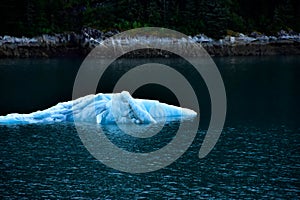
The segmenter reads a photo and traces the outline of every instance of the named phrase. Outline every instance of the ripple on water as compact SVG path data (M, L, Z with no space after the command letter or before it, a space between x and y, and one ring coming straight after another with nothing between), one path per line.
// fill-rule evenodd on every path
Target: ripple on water
M204 130L199 131L198 136L188 151L174 163L164 169L146 174L129 174L110 169L92 157L82 144L73 125L68 123L62 124L7 126L0 126L1 169L1 186L0 191L3 198L20 198L24 197L33 198L70 198L74 199L91 198L105 198L109 199L122 198L146 199L153 198L175 198L179 199L196 198L231 198L235 199L244 198L295 198L300 191L298 187L300 160L299 153L295 151L299 146L299 130L279 127L270 129L248 126L226 127L216 146L208 156L200 160L197 156L202 139L205 134ZM167 136L173 137L172 133ZM168 138L163 140L169 142ZM161 137L166 137L162 133Z

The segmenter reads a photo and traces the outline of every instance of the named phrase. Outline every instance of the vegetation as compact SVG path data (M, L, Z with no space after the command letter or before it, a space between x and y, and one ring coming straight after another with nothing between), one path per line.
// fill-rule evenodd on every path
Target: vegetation
M20 36L32 36L44 33L56 33L68 31L74 31L78 32L85 26L96 28L103 31L117 29L121 31L133 28L148 26L157 26L169 28L177 30L186 34L193 35L200 33L204 33L215 38L221 37L229 30L236 32L246 32L258 31L268 34L272 34L282 29L287 30L292 29L298 32L300 31L300 5L299 0L253 0L249 1L243 0L157 0L150 1L146 0L20 0L2 0L0 4L0 16L3 21L1 28L0 35L6 34Z

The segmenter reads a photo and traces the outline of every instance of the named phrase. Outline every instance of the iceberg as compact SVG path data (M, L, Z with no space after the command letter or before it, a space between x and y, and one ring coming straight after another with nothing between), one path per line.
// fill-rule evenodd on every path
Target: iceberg
M19 114L15 113L4 116L0 116L0 124L21 124L42 123L65 122L90 122L104 125L107 124L113 124L120 123L124 124L128 123L145 124L156 123L162 121L168 121L176 119L188 119L193 118L198 115L195 111L188 109L162 103L156 100L139 99L135 99L126 91L118 93L105 94L101 93L93 95L89 95L72 101L64 102L58 104L45 110L38 111L28 114Z

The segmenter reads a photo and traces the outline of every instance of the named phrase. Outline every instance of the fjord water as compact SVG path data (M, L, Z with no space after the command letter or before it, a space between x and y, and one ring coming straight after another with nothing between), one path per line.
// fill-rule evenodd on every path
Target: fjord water
M193 143L186 153L168 167L154 172L142 174L128 174L109 168L94 158L83 145L73 123L38 124L5 126L0 124L1 178L0 197L5 199L26 198L68 198L79 199L84 198L117 199L180 198L184 199L205 198L231 199L258 198L274 198L299 199L300 137L299 114L300 90L300 56L283 56L281 57L234 57L214 58L223 78L227 94L228 110L224 129L220 138L215 147L206 158L198 159L198 153L209 122L210 110L209 95L201 78L196 75L187 63L172 58L151 60L172 66L185 75L194 87L200 102L200 127ZM82 59L6 59L0 61L0 115L16 112L26 113L44 109L63 101L71 100L73 82ZM179 121L174 121L166 125L159 134L151 138L141 139L128 136L113 126L109 126L107 136L114 144L129 151L138 152L147 152L161 148L171 141L178 129ZM150 61L141 59L133 60L118 60L105 74L98 87L98 92L111 92L115 81L132 67ZM165 88L154 85L148 85L139 89L133 96L143 98L158 99L167 103L178 104L176 98Z

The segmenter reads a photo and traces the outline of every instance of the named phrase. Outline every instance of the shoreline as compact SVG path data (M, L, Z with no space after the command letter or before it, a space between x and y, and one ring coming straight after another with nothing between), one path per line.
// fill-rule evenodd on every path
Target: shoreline
M300 55L300 42L295 42L285 41L287 42L275 43L268 43L262 44L258 43L248 44L222 45L208 45L202 44L203 47L207 52L211 56L218 56L222 57L233 56L261 56L284 55ZM94 48L90 47L83 47L79 45L66 45L44 46L19 46L7 44L0 46L0 59L9 58L48 58L71 57L84 57ZM144 58L147 57L167 57L171 55L166 52L162 52L158 50L152 51L138 51L130 53L126 56L131 57Z
M50 35L44 35L32 38L27 38L25 37L19 38L8 36L0 37L0 59L9 58L48 58L71 57L85 57L95 47L110 37L118 33L117 31L105 33L94 29L84 29L81 34L74 33L74 32ZM218 56L222 57L231 56L261 56L284 55L300 55L300 35L285 35L276 37L272 36L263 36L251 37L241 34L238 36L227 36L223 39L216 41L202 34L187 39L202 45L210 56ZM168 57L173 55L171 53L157 49L151 50L138 50L127 54L123 57L135 58L158 57ZM166 45L172 44L175 40L171 38L164 38ZM158 38L148 38L146 42L156 42ZM142 43L146 38L132 38L135 39L141 39ZM130 38L125 40L130 44ZM123 41L116 41L120 44Z
M218 56L222 57L235 56L266 56L287 55L300 55L300 42L283 41L283 42L256 43L244 44L230 45L216 46L218 45L210 46L203 46L206 50L211 56Z

